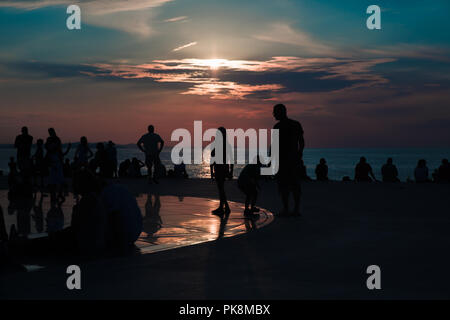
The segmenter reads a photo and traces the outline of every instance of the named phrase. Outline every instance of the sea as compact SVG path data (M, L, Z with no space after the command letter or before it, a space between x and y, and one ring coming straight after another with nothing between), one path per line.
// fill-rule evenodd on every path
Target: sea
M442 158L450 159L450 148L335 148L337 149L329 148L324 149L316 148L308 148L304 150L304 162L307 168L307 173L311 178L315 179L315 168L321 158L325 158L329 168L329 178L332 180L341 180L345 176L354 177L354 169L361 156L364 156L372 167L376 178L381 180L381 167L386 161L388 157L392 157L399 172L399 177L401 181L405 181L414 177L414 170L419 159L426 159L430 174L441 165ZM134 157L144 161L145 155L134 145L116 145L119 163L128 158L130 159ZM11 145L0 145L0 169L3 173L3 175L7 175L9 170L8 165L10 157L15 157L16 151ZM204 159L205 163L196 165L186 165L189 176L195 178L210 178L209 159ZM173 165L171 158L171 148L166 146L161 155L161 159L167 170L172 169ZM244 165L235 165L234 175L238 176ZM76 148L74 146L66 157L72 160ZM146 171L144 167L141 173L145 174ZM90 148L95 152L95 145Z

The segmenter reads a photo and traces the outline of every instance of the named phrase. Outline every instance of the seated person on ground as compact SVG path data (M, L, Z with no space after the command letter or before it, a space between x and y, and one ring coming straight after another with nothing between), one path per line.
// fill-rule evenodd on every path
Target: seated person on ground
M321 157L320 162L316 167L315 172L317 180L318 181L328 181L328 167L324 158L322 158Z
M419 183L428 182L430 181L429 176L429 171L427 166L426 165L426 160L422 159L420 159L414 172L415 180L415 181Z
M179 163L181 164L175 165L174 166L174 177L179 178L188 178L188 175L186 171L186 167L184 163L184 162Z
M299 169L300 179L303 180L308 181L312 181L312 180L307 174L307 169L305 165L303 160L300 160L300 171Z
M134 157L131 162L131 164L128 171L128 176L133 178L137 178L142 176L141 171L141 167L142 169L145 165L143 162Z
M381 170L383 182L399 182L398 176L398 172L397 167L393 164L393 160L392 158L388 158L386 164L384 164Z
M120 163L119 168L118 174L120 178L124 178L128 176L129 169L131 165L131 163L130 159L127 159Z
M360 162L356 165L355 170L355 181L360 182L371 182L372 180L377 181L373 173L373 171L371 167L367 162L365 157L360 157Z
M125 248L128 246L133 245L138 238L142 230L143 226L142 214L135 197L131 193L125 186L118 184L111 184L104 187L100 195L104 209L108 218L107 243L111 246L119 248Z
M448 160L449 159L444 159L443 158L442 163L439 168L437 174L437 178L438 182L449 183L450 181L450 164Z

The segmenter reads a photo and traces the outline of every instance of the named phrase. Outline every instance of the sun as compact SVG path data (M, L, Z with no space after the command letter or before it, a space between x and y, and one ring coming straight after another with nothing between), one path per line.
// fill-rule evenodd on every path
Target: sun
M205 61L207 66L212 70L218 70L222 65L224 61L224 59L209 59Z

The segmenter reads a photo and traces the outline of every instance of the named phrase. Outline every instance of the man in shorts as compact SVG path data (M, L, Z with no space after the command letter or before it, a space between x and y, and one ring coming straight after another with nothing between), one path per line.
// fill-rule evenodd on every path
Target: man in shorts
M155 175L156 171L156 165L158 165L160 161L159 156L164 146L164 142L160 136L154 132L154 126L149 124L148 129L148 133L142 136L137 143L138 148L145 153L145 162L148 169L148 174L149 184L152 180L152 167L155 167L155 172L153 175L153 182L158 183Z
M273 116L278 121L273 128L279 130L279 169L276 177L283 204L283 209L279 215L282 216L300 216L300 199L301 195L300 176L300 169L304 146L303 128L299 122L288 118L286 108L283 104L276 104L273 109ZM292 192L294 200L294 212L289 212L289 194Z

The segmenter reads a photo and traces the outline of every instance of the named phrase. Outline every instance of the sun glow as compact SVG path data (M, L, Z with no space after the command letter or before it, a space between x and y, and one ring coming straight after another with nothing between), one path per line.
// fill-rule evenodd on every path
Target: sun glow
M204 60L205 66L207 66L212 70L218 70L221 66L226 65L227 60L225 59L206 59Z

